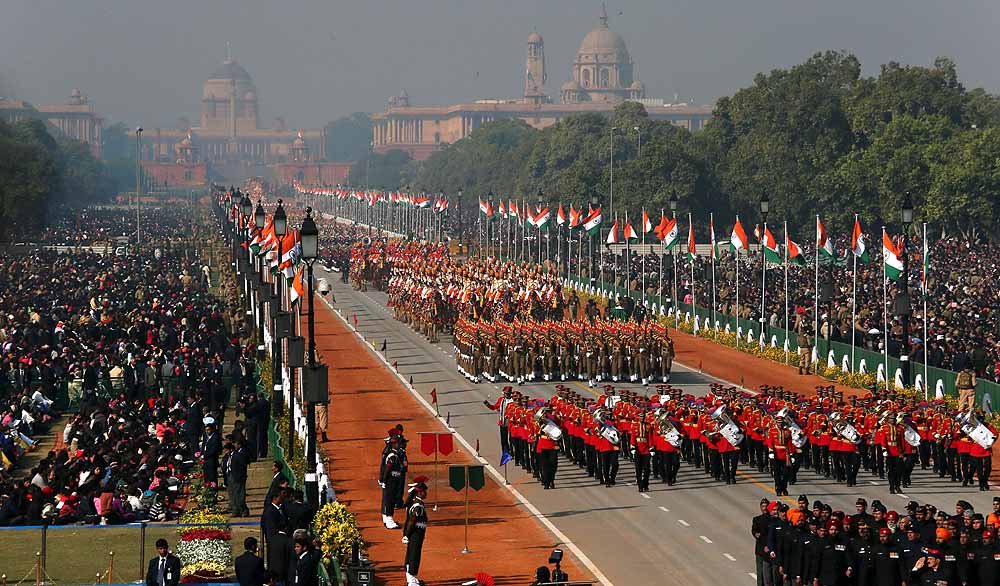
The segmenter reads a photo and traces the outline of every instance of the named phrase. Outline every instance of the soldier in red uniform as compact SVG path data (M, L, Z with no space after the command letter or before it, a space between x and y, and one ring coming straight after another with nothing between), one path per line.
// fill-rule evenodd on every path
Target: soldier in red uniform
M881 452L886 464L886 470L891 494L901 493L901 482L902 478L901 459L903 452L903 429L896 424L895 413L889 412L881 428L875 433L875 443L881 447Z
M788 496L786 470L789 460L796 451L791 439L791 435L784 421L775 418L775 424L768 432L766 443L769 451L769 458L772 462L772 470L774 478L776 496Z
M631 448L635 469L637 487L639 492L647 492L649 488L651 457L651 444L652 426L644 411L637 411L633 417L629 429L629 436L631 443Z

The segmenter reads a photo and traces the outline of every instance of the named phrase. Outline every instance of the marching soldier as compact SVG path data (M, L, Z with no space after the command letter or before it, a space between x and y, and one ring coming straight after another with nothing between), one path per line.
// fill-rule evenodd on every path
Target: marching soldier
M664 333L660 349L660 369L661 381L664 383L669 383L671 374L672 364L675 355L673 341L670 336Z
M769 458L772 462L772 468L775 486L775 492L777 496L787 496L786 468L795 450L791 440L791 436L784 421L776 418L775 424L768 433L767 445L769 450Z
M511 455L510 434L508 426L509 407L513 404L513 400L512 396L513 390L511 386L507 386L503 388L503 394L495 403L491 404L488 400L484 400L484 405L493 411L498 411L498 425L500 433L500 439L501 447L504 453Z
M811 344L809 334L805 327L801 327L797 337L797 341L799 360L798 375L810 374L811 358Z
M638 492L648 492L649 486L652 444L652 427L650 421L642 412L637 412L632 420L630 428L631 446L635 469Z

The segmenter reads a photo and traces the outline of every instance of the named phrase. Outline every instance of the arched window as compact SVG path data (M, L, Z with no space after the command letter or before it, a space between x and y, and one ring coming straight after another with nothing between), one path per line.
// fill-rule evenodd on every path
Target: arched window
M585 87L591 87L591 73L589 69L582 69L582 85Z
M610 72L608 68L600 68L600 76L599 87L604 88L609 87L610 83Z
M298 181L300 182L304 182L305 178L304 171L298 171L296 175Z
M440 143L440 134L439 132L435 132L434 135L434 142L437 143L435 144Z

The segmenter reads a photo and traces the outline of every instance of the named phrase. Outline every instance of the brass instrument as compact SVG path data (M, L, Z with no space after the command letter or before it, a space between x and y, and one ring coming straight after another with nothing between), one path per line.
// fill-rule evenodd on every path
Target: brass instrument
M775 415L776 419L782 420L786 425L791 433L793 445L797 448L801 448L807 443L808 439L806 435L803 431L789 414L789 407L784 407Z
M683 436L669 418L668 411L661 409L657 409L654 416L657 426L658 433L669 443L676 448L680 448L683 442Z
M843 420L843 416L841 412L835 412L830 415L831 425L835 432L839 434L843 439L854 444L859 444L862 439L860 434L853 425Z

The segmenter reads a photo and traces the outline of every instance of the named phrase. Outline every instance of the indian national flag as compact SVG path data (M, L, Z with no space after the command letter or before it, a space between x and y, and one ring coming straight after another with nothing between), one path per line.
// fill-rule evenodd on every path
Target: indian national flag
M642 216L642 227L641 229L644 234L650 232L653 228L651 221L647 213L643 209Z
M631 225L630 221L626 220L624 231L624 237L626 241L634 243L640 239Z
M761 243L764 248L764 256L766 261L777 263L781 263L782 261L780 253L778 251L776 240L768 227L765 224L763 238Z
M668 250L675 246L679 238L679 232L676 220L676 218L665 219L665 222L661 221L662 227L657 235L663 244L664 248Z
M533 225L540 230L547 227L550 220L550 215L549 208L545 207L539 211L531 220L532 225Z
M711 254L711 258L715 260L719 260L721 256L718 243L716 240L714 229L714 214L710 216L710 236Z
M689 230L687 248L688 248L687 253L689 259L692 260L697 257L696 244L693 229L693 222L692 223L690 213L689 215Z
M853 253L856 258L864 263L870 262L870 257L861 227L858 219L856 215L851 244Z
M500 217L502 218L506 218L507 216L507 212L506 207L503 201L501 200L498 205L498 207L497 211Z
M305 295L305 289L303 281L303 271L306 265L302 264L295 273L291 283L291 287L289 292L290 296L290 303L293 304Z
M569 213L569 229L574 230L579 228L582 224L582 217L583 213L582 210L576 210L571 203Z
M748 238L744 229L737 215L736 221L731 234L730 245L731 250L737 253L739 250L748 251Z
M590 212L583 222L584 229L591 235L594 235L600 228L602 221L602 211L600 206L596 209L591 209Z
M786 233L787 263L803 266L806 264L806 261L800 246L789 238Z
M825 228L818 215L816 216L816 241L817 251L824 256L831 259L834 255L833 242L827 235Z
M491 218L493 214L493 207L491 203L480 198L479 203L480 212L488 218Z
M896 243L891 239L883 227L882 236L882 249L884 261L884 269L887 278L894 281L899 279L903 271L903 267L900 250Z
M519 219L520 217L519 211L517 206L514 201L510 201L508 205L508 216L511 218Z
M615 244L619 244L620 240L618 238L618 220L615 220L608 235L606 239L606 244L610 245Z
M563 204L560 203L557 213L557 225L560 227L567 223L567 218L564 209Z

